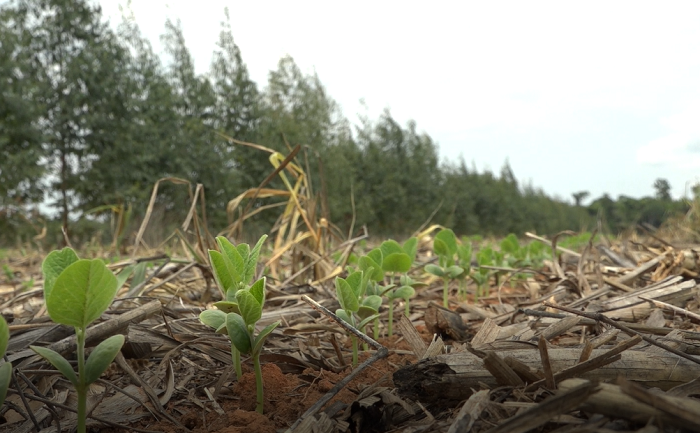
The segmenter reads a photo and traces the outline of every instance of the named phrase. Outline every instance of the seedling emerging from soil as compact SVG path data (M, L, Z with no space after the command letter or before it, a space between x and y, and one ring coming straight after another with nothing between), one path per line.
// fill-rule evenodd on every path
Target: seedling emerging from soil
M85 346L86 330L89 324L99 318L112 302L117 292L117 279L101 260L80 260L72 249L65 248L60 251L54 251L47 256L42 265L44 276L44 297L50 318L56 323L73 326L76 332L78 373L77 375L68 361L58 353L48 348L30 346L31 349L44 358L66 377L76 388L78 400L77 420L79 433L86 433L86 405L88 386L97 380L113 361L124 343L124 335L115 335L106 339L95 347L86 362L85 357Z
M12 371L12 364L9 362L5 362L0 368L0 405L3 405L11 379ZM4 357L9 341L9 328L4 318L0 315L0 358Z
M443 306L448 309L449 281L457 278L464 272L463 268L455 264L454 256L458 253L457 239L454 233L451 229L443 229L435 235L433 249L439 260L439 265L429 264L425 266L425 270L430 273L443 279L444 284L443 291Z
M232 344L232 352L235 348L237 354L251 354L253 360L257 391L257 399L256 412L263 413L264 402L262 373L259 359L264 342L269 335L280 323L279 321L271 324L255 335L255 325L261 317L265 299L265 278L260 278L249 288L240 289L236 293L236 297L238 312L225 313L220 310L206 310L200 314L200 319L204 323L217 329L217 332L228 334Z
M357 271L352 273L345 279L338 277L335 280L336 291L341 308L336 311L336 315L353 327L363 330L365 326L378 317L378 310L381 304L381 297L376 295L365 296L365 292L368 283L368 279L362 271ZM358 341L356 336L351 335L352 347L352 363L353 367L358 366Z
M390 338L393 334L393 315L394 301L402 299L406 301L406 315L408 316L410 310L409 299L416 293L411 285L401 285L395 289L394 281L397 274L406 274L410 269L415 258L417 246L417 238L410 238L403 247L395 241L390 239L382 243L380 247L382 254L382 261L381 266L385 274L390 272L390 282L385 288L382 294L387 296L388 300L389 313L388 322L388 335Z
M208 310L200 313L200 320L207 325L215 328L219 332L224 333L226 313L236 313L241 314L237 296L238 291L247 288L249 283L254 277L261 248L268 235L263 235L251 250L248 244L241 244L235 246L223 236L215 238L221 252L209 249L209 256L213 273L224 299L214 304L223 314ZM239 351L231 338L231 348L232 358L238 381L242 375L241 363Z
M457 254L458 260L456 264L464 270L461 274L459 274L457 279L459 280L458 296L463 300L466 298L466 285L468 276L471 274L472 246L471 242L466 237L462 238L462 243L457 245Z

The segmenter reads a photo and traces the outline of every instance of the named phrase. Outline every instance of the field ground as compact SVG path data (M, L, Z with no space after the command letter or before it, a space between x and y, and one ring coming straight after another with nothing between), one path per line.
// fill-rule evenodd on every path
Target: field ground
M279 431L332 432L407 432L622 431L700 431L699 373L698 254L691 248L677 248L652 239L641 243L628 242L564 254L555 263L548 259L538 270L500 271L497 285L492 277L490 291L474 301L475 284L468 285L464 296L451 286L449 310L442 307L442 282L424 272L423 265L432 261L430 239L424 238L411 274L426 283L411 301L409 319L395 325L395 336L386 337L386 304L382 310L379 345L389 350L361 350L360 361L373 360L351 382L337 386L352 371L350 341L345 331L302 299L305 295L333 311L338 307L331 278L321 282L312 271L293 278L294 253L282 257L268 286L268 297L259 327L281 319L282 323L268 339L262 356L265 394L264 415L255 412L255 381L249 359L243 357L244 376L238 382L233 375L229 341L200 322L197 315L221 297L207 266L185 254L177 260L153 259L143 283L133 287L127 282L103 320L88 332L88 345L115 333L127 335L127 343L115 362L92 388L89 404L96 405L89 425L96 431L275 432ZM11 337L7 354L17 377L4 407L2 431L55 431L75 427L75 415L64 406L75 407L75 397L68 383L27 347L43 344L70 355L72 330L49 322L42 299L41 255L9 255L2 260L5 271L0 283L0 310L10 323ZM110 264L115 271L139 261L139 256ZM330 392L333 398L319 410L305 413ZM395 308L396 323L404 308L402 303Z

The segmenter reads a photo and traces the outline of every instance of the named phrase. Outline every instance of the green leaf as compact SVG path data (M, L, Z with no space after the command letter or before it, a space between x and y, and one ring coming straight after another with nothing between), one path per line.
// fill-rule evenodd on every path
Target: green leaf
M100 259L93 260L80 260L67 267L56 280L53 287L45 301L49 315L54 322L84 329L107 309L113 300L117 289L117 279Z
M123 287L126 281L133 272L135 267L134 265L131 265L124 268L116 275L117 281L117 286L118 290L122 287ZM132 287L136 285L132 283Z
M463 244L458 246L457 256L459 257L460 263L463 267L470 266L472 258L472 245L466 240Z
M352 326L354 326L354 322L355 322L351 314L346 311L347 310L341 309L337 309L336 311L336 315L341 319L347 323Z
M205 310L200 313L199 317L200 321L206 325L215 329L219 329L223 325L225 325L226 319L226 312L219 310Z
M444 229L436 234L435 239L442 242L441 248L445 248L442 252L438 252L435 246L434 247L436 254L444 256L452 257L457 251L457 239L455 233L450 229Z
M363 329L365 325L369 324L372 321L378 317L379 317L379 314L374 314L363 319L357 326L358 329Z
M429 273L439 277L444 277L445 273L441 267L433 264L428 264L424 267L425 271Z
M446 275L450 278L453 279L455 278L464 272L464 269L459 266L453 265L454 266L449 266L445 271Z
M134 274L131 283L131 287L137 286L145 281L146 272L147 268L147 262L141 262L136 265L134 270ZM121 288L121 285L117 286Z
M384 256L382 267L383 271L386 272L403 273L409 271L412 263L410 257L406 253L403 252L399 253L392 253L388 255Z
M250 288L249 291L255 298L262 307L265 301L265 296L266 278L264 277L255 282Z
M229 301L218 301L213 304L214 306L220 310L225 313L236 313L240 314L240 310L237 302Z
M245 265L245 269L244 282L246 283L254 278L261 248L268 236L265 234L260 238L247 257Z
M227 268L235 290L239 289L240 283L245 284L246 283L243 279L245 268L245 260L241 255L238 249L226 238L220 235L216 240L221 252L221 254L227 258Z
M392 254L397 254L395 253L402 254L400 253L406 254L402 247L399 243L392 239L389 239L381 243L380 248L384 260L386 260L386 257Z
M209 257L214 276L221 292L227 295L230 290L233 294L237 288L238 288L231 274L231 269L233 269L233 265L227 262L227 260L224 255L217 251L213 250L209 250Z
M359 266L360 270L364 272L370 280L378 282L383 280L384 274L382 270L381 265L368 256L364 256L359 259Z
M409 286L402 286L397 289L393 292L392 297L394 299L400 299L407 300L415 295L415 291L413 287Z
M376 311L378 311L382 303L382 300L381 296L375 295L371 295L362 300L362 306L369 307L375 310Z
M490 247L486 247L481 249L476 256L477 262L479 266L490 265L494 265L494 251Z
M254 341L252 352L254 354L260 353L263 345L268 336L269 336L280 323L281 322L277 321L265 327L257 336Z
M106 339L96 346L88 358L85 365L85 383L88 384L95 382L108 367L117 355L124 343L124 336L120 334L117 334Z
M404 252L411 258L411 263L415 262L417 251L418 239L415 237L410 237L405 243L404 241L403 248Z
M67 378L74 386L78 386L78 379L76 374L69 362L58 353L50 349L36 346L29 346L32 350L45 359Z
M445 261L448 256L449 256L449 252L448 247L445 242L440 239L436 238L435 238L433 242L433 249L436 255L440 256L441 262Z
M237 291L237 298L240 311L240 315L247 326L254 325L261 318L262 310L262 306L254 296L250 293L251 292L247 289Z
M250 335L243 317L235 313L228 313L226 319L226 326L229 337L234 345L241 353L245 354L250 353L252 348Z
M79 260L77 254L70 248L66 247L61 250L54 250L45 258L42 264L42 271L44 278L44 294L46 299L50 294L56 280L61 273L69 266Z
M8 345L10 336L9 329L6 321L4 317L0 316L0 358L4 356Z
M366 287L362 288L363 278L363 271L357 271L350 274L346 279L347 282L351 288L355 296L358 300L362 295L366 288Z
M11 382L12 374L12 364L6 361L0 368L0 406L4 403L9 386Z
M344 279L336 276L335 282L338 299L342 309L352 312L358 311L359 305L358 299L356 296L349 283Z
M375 315L379 312L377 310L372 308L368 306L360 306L356 314L361 320L373 315Z
M378 265L381 270L381 265L383 261L383 254L380 248L374 248L368 252L366 256L368 257Z
M511 233L507 237L502 240L500 244L501 251L507 254L516 254L520 248L519 242L515 234Z

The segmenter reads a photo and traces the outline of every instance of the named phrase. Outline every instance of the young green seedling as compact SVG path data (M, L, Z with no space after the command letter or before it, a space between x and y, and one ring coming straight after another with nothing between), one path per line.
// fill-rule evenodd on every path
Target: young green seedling
M363 271L363 280L368 281L363 287L365 295L376 296L379 298L379 303L376 307L377 313L381 306L381 295L383 291L380 287L378 283L384 281L384 273L382 269L383 256L380 248L375 248L365 256L360 257L358 262L360 271ZM373 326L373 336L376 341L379 337L379 315L377 314Z
M236 293L240 314L234 312L226 314L226 330L233 343L240 353L251 354L253 361L256 380L257 396L256 412L263 413L263 381L260 360L260 356L265 340L280 323L279 320L267 326L256 335L254 326L261 317L265 299L265 285L266 281L264 277L257 281L249 288L240 290Z
M200 320L207 325L217 329L217 332L223 332L226 313L240 313L237 295L238 291L246 288L250 281L254 278L260 251L268 235L263 235L251 250L248 244L241 244L235 246L223 236L215 238L221 252L209 249L209 256L213 273L218 286L222 293L224 300L214 303L222 315L210 310L205 311L200 314ZM232 339L231 344L232 359L238 380L241 379L242 374L240 354Z
M29 347L49 362L69 380L76 388L78 400L78 433L86 433L86 407L88 386L97 380L113 361L124 343L124 335L115 335L106 339L95 347L89 357L85 361L85 340L87 326L100 317L107 309L115 297L118 287L117 279L101 260L80 260L72 249L65 248L60 251L54 251L47 256L42 265L44 276L44 298L50 318L56 323L73 326L76 332L78 373L77 375L68 361L58 353L48 348L33 346Z
M0 405L3 404L8 390L12 375L12 364L9 362L5 362L0 368ZM4 318L0 315L0 358L4 357L9 341L9 328Z
M466 299L466 289L467 279L471 272L472 248L471 242L466 237L462 239L462 243L457 245L457 257L458 259L456 264L464 270L457 278L459 281L458 295L462 300Z
M374 295L365 296L368 280L362 271L357 271L348 275L347 279L336 277L335 281L336 291L341 308L336 311L336 315L349 324L357 329L364 329L367 324L378 317L378 310L381 304L381 297ZM356 335L351 335L352 347L352 363L353 367L358 366L358 341Z
M381 294L386 295L389 301L388 334L390 338L393 334L393 317L394 301L402 299L406 300L406 316L409 312L409 299L415 294L415 290L409 285L402 285L395 289L394 281L397 273L407 273L410 269L416 253L417 242L417 238L412 238L407 241L403 247L395 241L390 239L382 243L380 247L383 259L381 265L384 273L391 273L390 281Z
M429 264L425 266L425 270L430 273L443 279L443 304L446 309L449 305L448 299L449 291L449 281L455 279L464 272L463 268L455 264L454 256L457 252L457 239L454 233L451 229L443 229L435 235L433 249L438 258L439 265Z
M489 278L489 270L483 266L494 266L494 251L489 247L483 247L476 255L476 259L479 266L478 270L470 275L477 285L475 297L475 302L478 301L479 297L484 295L488 296L489 292L488 280Z

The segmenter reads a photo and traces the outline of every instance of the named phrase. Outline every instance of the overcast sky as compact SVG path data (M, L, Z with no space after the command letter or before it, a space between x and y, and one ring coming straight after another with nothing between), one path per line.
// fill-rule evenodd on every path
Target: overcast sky
M700 176L700 1L632 1L538 2L530 1L426 2L370 1L336 2L286 1L138 0L131 6L144 35L152 41L156 52L163 53L159 39L167 17L181 20L185 36L199 73L207 73L226 7L230 9L234 38L254 80L262 87L281 57L289 53L304 72L316 73L353 123L364 110L359 99L365 99L371 118L377 118L386 107L402 125L411 118L438 143L443 160L456 160L461 156L481 170L489 168L497 173L508 159L518 180L543 188L547 193L569 200L573 191L590 190L592 199L605 193L638 197L652 195L655 178L669 179L674 197L683 197ZM100 0L105 14L115 26L121 19L118 0Z

